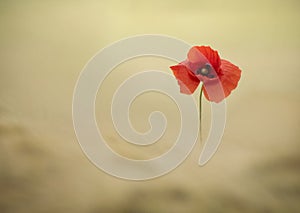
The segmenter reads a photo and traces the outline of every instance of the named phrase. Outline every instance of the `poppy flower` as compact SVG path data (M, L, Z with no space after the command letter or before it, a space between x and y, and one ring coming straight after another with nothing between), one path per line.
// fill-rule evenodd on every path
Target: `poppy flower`
M203 91L206 98L210 101L218 103L220 102L230 94L232 90L236 88L240 79L241 75L241 70L237 66L226 60L220 58L218 52L214 50L208 46L193 46L189 51L187 55L187 59L177 65L171 66L173 73L177 80L180 87L180 92L186 94L191 94L195 91L198 86L200 82L203 82Z

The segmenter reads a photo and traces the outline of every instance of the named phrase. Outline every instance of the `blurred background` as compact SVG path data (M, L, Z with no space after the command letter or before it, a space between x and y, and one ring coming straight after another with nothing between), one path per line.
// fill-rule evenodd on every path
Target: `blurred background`
M113 212L119 213L244 212L300 212L300 206L300 139L300 118L299 114L300 100L300 64L299 60L300 52L300 2L295 0L229 1L196 1L159 0L145 1L141 0L77 1L34 1L0 0L0 7L0 149L0 212L57 212L92 213ZM95 167L82 152L75 136L72 123L72 93L78 77L85 64L97 51L115 41L135 34L164 34L184 40L193 45L209 45L218 50L222 58L228 59L242 69L242 77L238 87L227 100L227 124L222 143L217 153L207 165L199 167L197 163L203 144L200 139L187 160L174 171L162 177L153 180L138 182L121 180L110 176ZM165 113L169 123L166 135L152 147L137 147L124 142L115 132L109 113L112 95L119 84L129 76L144 69L158 69L170 73L169 66L175 63L161 58L145 57L131 60L115 68L102 86L97 98L97 121L104 136L115 151L132 159L148 159L160 155L171 147L178 134L180 118L175 104L163 94L147 93L137 98L130 109L133 126L140 131L146 131L149 127L146 119L151 111L159 110ZM210 125L209 103L204 101L203 112L203 140L206 136Z

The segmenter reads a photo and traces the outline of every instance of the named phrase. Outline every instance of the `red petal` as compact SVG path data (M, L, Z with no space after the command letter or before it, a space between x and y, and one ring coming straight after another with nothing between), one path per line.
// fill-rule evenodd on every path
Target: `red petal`
M223 91L223 88L220 79L215 79L210 81L204 82L204 85L203 92L206 98L210 101L212 101L218 103L222 101L225 97L225 91Z
M207 84L206 88L204 88L204 94L205 96L209 101L220 102L230 94L232 90L236 88L240 79L241 75L241 71L238 67L226 60L222 59L220 68L221 73L219 76L222 86L224 95L222 95L220 91L217 91L217 87L218 87L215 82L215 84ZM209 95L208 97L207 89L209 86Z
M205 63L209 62L212 65L217 73L221 64L221 61L217 51L216 51L212 49L208 46L193 46L188 53L188 58L190 62L195 63ZM204 56L205 58L202 57ZM207 61L206 60L204 59L207 59Z
M182 64L177 64L179 65L172 66L170 67L172 70L177 80L180 87L180 92L186 94L191 94L195 91L198 86L200 81L199 80L186 66Z
M221 59L221 70L222 74L220 78L225 92L226 97L230 94L232 90L236 88L240 79L241 75L241 71L238 67L226 60Z

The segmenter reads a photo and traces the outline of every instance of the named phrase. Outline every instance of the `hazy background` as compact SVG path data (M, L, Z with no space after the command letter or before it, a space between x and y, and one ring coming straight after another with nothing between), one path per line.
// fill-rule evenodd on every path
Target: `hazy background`
M300 123L299 109L300 105L300 63L299 59L300 53L300 4L297 0L279 1L158 1L114 1L6 1L0 0L0 7L0 206L0 212L85 212L89 213L116 212L132 213L221 212L300 212L300 153L299 149ZM113 42L128 36L145 33L170 35L196 45L209 45L218 50L221 56L238 65L242 70L242 77L238 87L227 100L228 110L227 124L221 147L211 161L203 168L196 164L204 142L198 141L190 157L178 168L167 175L150 181L136 182L120 180L107 175L91 164L81 150L74 133L71 114L72 94L77 79L84 65L97 51ZM161 94L149 93L137 98L131 109L132 121L137 130L144 131L148 129L147 117L150 111L159 109L168 117L169 125L165 136L152 147L139 148L126 143L115 133L108 113L111 96L119 84L129 76L144 69L156 68L170 73L168 66L175 63L164 59L145 57L129 61L117 67L108 78L98 95L96 114L104 135L113 149L125 156L137 159L145 159L157 156L169 149L178 134L179 117L177 108L171 100ZM204 102L204 139L210 125L209 104Z

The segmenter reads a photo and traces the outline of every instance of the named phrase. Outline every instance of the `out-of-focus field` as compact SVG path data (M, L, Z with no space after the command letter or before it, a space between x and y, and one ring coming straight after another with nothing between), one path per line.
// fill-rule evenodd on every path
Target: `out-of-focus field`
M122 212L126 213L227 212L300 212L300 207L300 139L300 89L300 27L300 2L291 0L285 1L161 1L157 0L151 1L32 1L0 1L0 209L0 213L64 212L83 213ZM182 39L192 44L209 45L218 50L222 57L230 60L242 69L242 76L239 86L227 100L227 124L221 147L211 161L204 168L196 165L203 144L199 141L188 159L174 171L162 177L149 181L136 182L117 179L106 174L92 165L80 149L74 133L71 114L73 90L81 70L88 60L100 49L117 40L133 35L146 33L165 34ZM131 112L133 125L141 132L148 129L147 117L150 112L158 109L166 114L169 124L166 134L154 147L139 148L124 142L115 132L109 115L111 96L120 83L133 73L146 69L159 69L170 73L168 66L175 63L163 59L146 57L132 60L118 66L107 79L97 98L97 119L110 146L122 155L137 159L145 159L157 156L169 149L178 134L179 117L177 108L173 102L161 94L149 93L138 98L132 105ZM205 101L203 136L207 135L210 123L209 104Z

